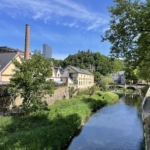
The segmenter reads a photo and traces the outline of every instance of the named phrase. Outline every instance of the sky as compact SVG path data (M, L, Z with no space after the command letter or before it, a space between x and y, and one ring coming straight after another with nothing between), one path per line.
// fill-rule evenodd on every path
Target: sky
M108 42L101 42L101 36L104 35L105 30L109 28L110 12L109 14L107 7L114 5L113 0L0 0L0 46L6 46L24 51L25 35L25 28L26 24L30 24L30 53L36 49L43 50L43 44L47 44L52 47L52 58L64 60L69 54L74 54L78 53L78 50L85 50L89 49L93 52L99 52L104 55L108 56L110 51L111 44Z

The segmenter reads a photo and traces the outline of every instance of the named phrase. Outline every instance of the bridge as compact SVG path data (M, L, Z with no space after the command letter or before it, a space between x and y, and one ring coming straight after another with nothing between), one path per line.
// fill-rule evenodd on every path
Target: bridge
M129 88L140 89L146 86L146 84L109 84L109 87L116 87L125 88Z

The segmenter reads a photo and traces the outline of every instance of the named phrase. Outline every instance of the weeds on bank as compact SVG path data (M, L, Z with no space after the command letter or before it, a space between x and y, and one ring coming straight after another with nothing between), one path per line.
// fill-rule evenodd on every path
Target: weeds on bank
M67 99L56 101L53 105L49 106L50 111L38 111L27 116L17 116L1 117L0 124L0 149L7 150L28 150L26 149L33 150L60 150L61 148L66 146L75 133L84 123L86 118L90 117L91 112L96 110L108 104L113 103L118 99L117 95L113 93L107 92L106 93L98 92L90 97L89 96L88 91L84 91L75 96L72 99L66 100Z

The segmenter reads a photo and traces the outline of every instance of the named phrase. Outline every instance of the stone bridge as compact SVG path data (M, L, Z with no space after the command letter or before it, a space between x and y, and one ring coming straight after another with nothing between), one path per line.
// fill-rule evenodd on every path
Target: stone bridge
M109 87L116 87L125 88L129 88L140 89L146 86L146 84L109 84Z

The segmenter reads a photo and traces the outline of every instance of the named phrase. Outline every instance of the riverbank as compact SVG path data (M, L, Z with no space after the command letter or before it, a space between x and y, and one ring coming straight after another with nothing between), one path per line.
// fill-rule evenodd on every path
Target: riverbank
M76 131L83 126L85 122L92 112L102 107L115 102L118 100L118 96L116 94L109 92L104 92L106 93L99 92L95 94L91 97L89 97L88 91L80 93L76 96L69 100L64 99L56 102L50 106L49 105L49 110L45 111L41 111L33 113L29 116L17 116L1 117L0 126L0 149L10 149L23 150L27 149L34 150L34 149L39 150L43 149L54 150L58 150L65 146L70 140Z

